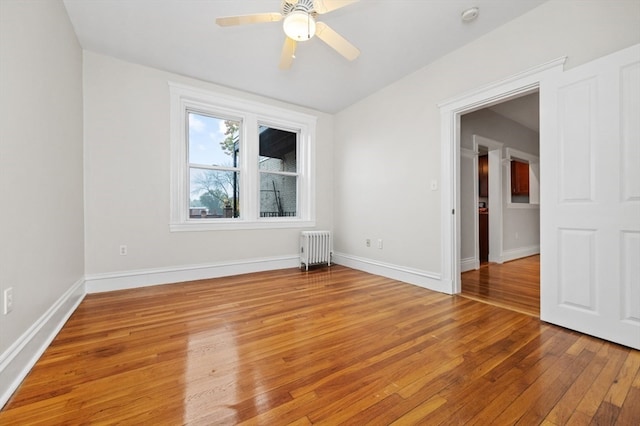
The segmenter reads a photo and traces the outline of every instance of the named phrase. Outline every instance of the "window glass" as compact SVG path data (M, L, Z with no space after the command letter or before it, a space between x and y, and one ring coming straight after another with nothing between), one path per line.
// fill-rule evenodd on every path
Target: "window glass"
M293 173L297 172L297 133L264 126L259 126L259 139L260 151L259 166L260 170L292 172Z
M236 218L240 216L239 201L240 176L239 172L205 169L200 169L193 167L190 170L189 189L191 194L190 198L189 215L190 219Z
M260 217L289 217L296 216L297 204L297 177L270 173L260 173Z
M189 163L196 164L214 166L237 166L236 162L239 155L239 148L238 139L240 122L236 121L213 117L193 112L188 112L188 138L189 146L188 151L189 159Z
M239 165L240 143L239 134L240 122L206 115L194 112L188 112L188 147L189 169L189 219L203 219L236 218L240 217L239 203L240 191L240 176Z

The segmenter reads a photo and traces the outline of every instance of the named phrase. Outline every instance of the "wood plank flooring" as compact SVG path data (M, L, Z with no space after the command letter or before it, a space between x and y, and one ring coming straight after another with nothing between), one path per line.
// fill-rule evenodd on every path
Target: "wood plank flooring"
M462 294L464 296L538 317L540 312L540 256L536 255L500 264L492 263L481 265L480 269L466 272L461 274Z
M339 266L303 272L293 269L99 294L87 296L0 414L0 425L57 424L250 425L366 425L439 425L539 425L637 425L640 421L640 352L541 322L537 318L458 296L451 296Z

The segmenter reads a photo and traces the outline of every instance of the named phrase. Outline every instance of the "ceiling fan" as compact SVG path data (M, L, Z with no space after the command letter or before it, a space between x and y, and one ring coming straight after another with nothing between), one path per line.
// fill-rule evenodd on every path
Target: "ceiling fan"
M281 12L264 13L216 18L216 23L220 26L231 26L267 22L275 22L283 20L283 28L286 35L282 50L279 68L288 69L292 64L298 42L306 41L316 36L347 59L351 61L357 58L360 52L357 48L323 22L316 21L318 16L346 6L360 0L281 0Z

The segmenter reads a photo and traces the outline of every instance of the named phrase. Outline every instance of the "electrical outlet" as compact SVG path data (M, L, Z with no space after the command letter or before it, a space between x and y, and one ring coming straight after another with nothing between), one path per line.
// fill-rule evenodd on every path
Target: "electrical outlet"
M13 309L13 289L14 288L10 287L4 290L3 305L3 314L6 315L12 311Z
M371 245L371 241L370 239L366 239L365 241L366 247L370 247Z
M378 239L377 241L377 245L378 249L382 249L383 247L383 241L382 239Z
M120 245L119 250L119 254L122 256L126 256L128 252L127 247L127 245Z

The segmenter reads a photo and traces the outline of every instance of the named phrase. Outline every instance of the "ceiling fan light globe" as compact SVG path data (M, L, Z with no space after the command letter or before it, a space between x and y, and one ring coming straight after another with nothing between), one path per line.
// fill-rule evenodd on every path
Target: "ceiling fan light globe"
M283 27L285 34L290 38L296 41L305 41L310 39L314 36L316 29L316 23L314 17L303 11L293 11L286 16L284 20Z

